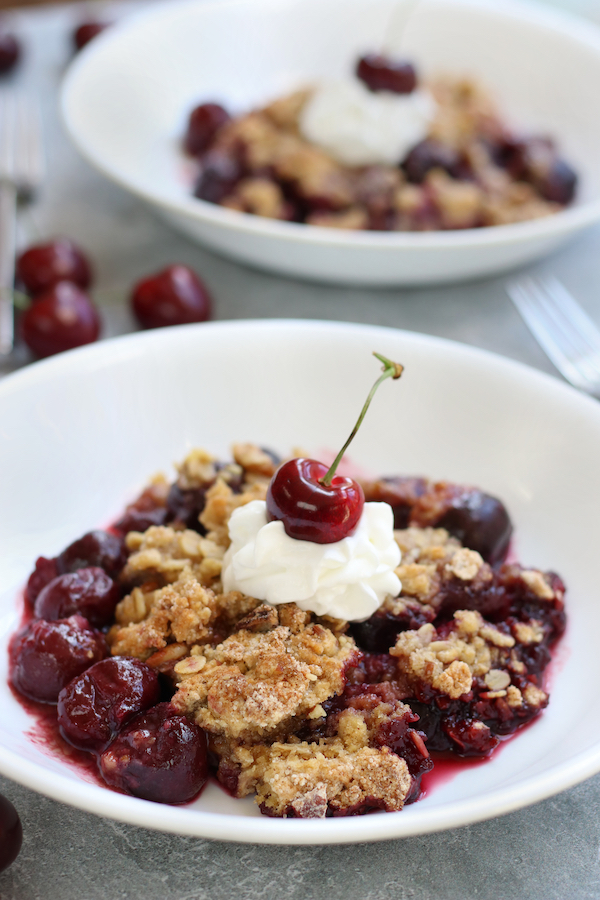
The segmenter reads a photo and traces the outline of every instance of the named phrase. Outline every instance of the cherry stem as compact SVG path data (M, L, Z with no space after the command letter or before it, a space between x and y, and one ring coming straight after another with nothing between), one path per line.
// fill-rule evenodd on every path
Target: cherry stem
M372 399L381 383L388 378L399 379L404 368L401 364L393 362L382 355L375 352L372 354L383 363L383 373L373 385L356 423L350 435L327 472L324 477L319 482L326 486L330 485L340 462L359 429L368 409Z

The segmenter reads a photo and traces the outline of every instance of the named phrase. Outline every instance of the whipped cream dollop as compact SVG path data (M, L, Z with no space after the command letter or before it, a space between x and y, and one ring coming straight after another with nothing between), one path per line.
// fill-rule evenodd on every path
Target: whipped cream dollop
M268 521L265 501L253 501L233 511L229 524L231 544L225 555L222 576L224 591L237 590L273 605L294 602L303 610L351 621L361 621L372 615L387 595L398 596L402 584L393 570L400 564L401 553L393 535L393 512L388 504L375 502L365 503L362 515L353 533L336 543L320 544L288 537L281 521Z
M323 149L340 162L347 165L399 164L411 148L426 137L435 112L435 101L429 92L420 88L408 94L397 94L386 91L372 92L358 78L325 82L318 86L304 107L300 119L300 130L305 138Z

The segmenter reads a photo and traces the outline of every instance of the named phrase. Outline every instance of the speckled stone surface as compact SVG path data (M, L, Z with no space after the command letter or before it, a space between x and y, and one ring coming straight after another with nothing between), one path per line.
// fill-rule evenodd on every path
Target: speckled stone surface
M552 799L501 818L438 834L370 845L296 848L249 846L166 835L116 823L57 803L0 777L0 790L16 804L24 826L23 851L10 869L0 875L0 900L281 900L339 900L589 900L600 897L600 775ZM260 273L215 256L168 229L140 203L101 178L76 156L62 133L57 114L57 88L70 52L68 34L83 12L74 6L15 12L12 22L27 44L27 59L14 81L36 89L43 101L49 175L38 206L21 223L21 243L59 233L74 236L93 256L98 276L97 298L105 323L105 337L134 328L123 299L134 279L176 260L195 266L214 293L217 318L301 317L381 324L445 336L494 351L553 373L552 367L525 328L505 295L502 278L456 286L416 290L374 290L312 285ZM557 274L578 297L596 321L600 322L600 228L595 229L534 269ZM557 1L554 5L575 6L600 21L599 0ZM139 4L102 5L109 18ZM13 367L27 362L27 355L19 353Z

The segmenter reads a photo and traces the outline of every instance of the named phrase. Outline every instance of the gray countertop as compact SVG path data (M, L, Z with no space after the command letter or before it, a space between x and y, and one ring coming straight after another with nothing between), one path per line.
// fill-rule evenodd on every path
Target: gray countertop
M355 846L293 848L232 844L161 834L117 823L65 806L0 777L0 790L15 803L24 825L23 851L10 869L0 875L0 900L211 900L290 898L365 900L488 900L583 900L600 897L600 776L535 806L487 822L427 836ZM502 278L428 289L360 289L310 284L265 274L215 256L168 229L139 202L92 171L68 145L57 116L57 88L69 55L69 32L83 14L76 6L58 6L9 14L27 44L27 56L15 82L37 89L43 101L49 175L38 206L21 221L21 243L56 234L70 235L91 252L97 271L97 299L105 322L104 337L134 330L124 301L129 287L140 276L176 260L192 265L207 282L215 298L216 319L295 317L373 323L448 337L511 357L551 373L555 372L507 300ZM573 291L594 318L600 323L600 228L594 229L534 269L555 274ZM579 0L579 9L600 19L598 0ZM139 4L103 4L102 8L109 18ZM21 350L14 365L27 364L28 358Z

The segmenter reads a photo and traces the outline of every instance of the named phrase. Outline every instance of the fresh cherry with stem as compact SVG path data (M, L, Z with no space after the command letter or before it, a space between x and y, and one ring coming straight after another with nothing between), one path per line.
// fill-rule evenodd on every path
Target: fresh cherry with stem
M296 458L285 462L277 471L270 482L266 499L267 517L269 521L282 520L286 534L292 538L323 544L338 542L353 532L361 516L364 504L364 496L362 488L354 479L335 475L337 468L347 449L361 425L372 399L380 384L388 378L398 379L402 373L404 367L377 353L372 354L383 363L383 372L372 387L352 432L330 467L314 459Z

